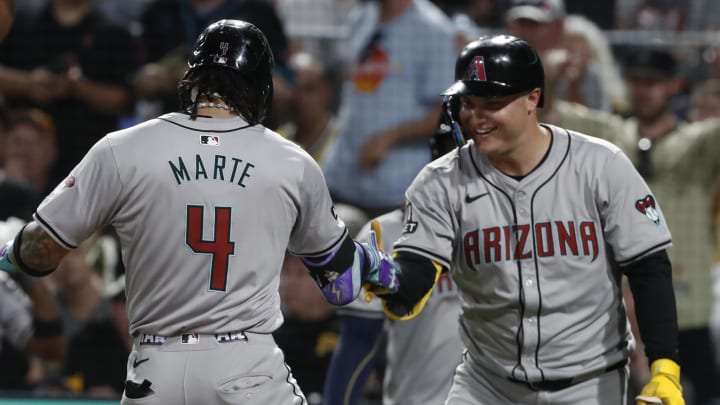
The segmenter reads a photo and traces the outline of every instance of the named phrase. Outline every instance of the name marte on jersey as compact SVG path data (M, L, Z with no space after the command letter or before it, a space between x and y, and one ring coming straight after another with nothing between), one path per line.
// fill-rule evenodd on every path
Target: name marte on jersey
M591 256L593 261L597 258L599 251L598 237L595 223L591 221L551 221L532 224L523 224L482 228L465 233L463 237L463 245L466 263L471 268L479 264L514 260L531 259L535 253L538 257L549 257L557 255Z
M176 162L168 161L172 173L178 185L182 184L183 181L200 180L215 180L226 181L237 185L241 187L246 187L247 178L251 177L250 172L256 166L249 162L245 162L241 159L234 157L227 157L223 155L215 155L211 162L204 162L200 155L196 154L194 158L188 159L188 164L184 161L182 157L178 157ZM189 165L192 170L187 170Z

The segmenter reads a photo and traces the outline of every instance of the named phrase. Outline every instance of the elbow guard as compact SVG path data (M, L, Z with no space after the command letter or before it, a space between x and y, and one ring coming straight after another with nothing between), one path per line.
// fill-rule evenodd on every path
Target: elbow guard
M431 260L412 253L400 252L395 259L398 263L401 270L398 275L400 288L396 294L381 297L384 311L390 319L403 321L413 319L419 315L432 293L443 268L442 266Z
M357 243L353 241L351 237L347 236L338 249L324 256L311 258L307 257L301 258L320 289L324 297L330 304L338 306L346 305L356 299L360 292L363 278L363 270L366 258L363 248Z

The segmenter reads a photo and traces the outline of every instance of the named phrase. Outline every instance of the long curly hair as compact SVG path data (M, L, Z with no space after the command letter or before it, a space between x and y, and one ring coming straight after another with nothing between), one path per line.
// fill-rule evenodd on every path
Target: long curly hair
M197 104L202 95L208 96L212 98L220 97L228 105L240 114L249 124L254 125L262 122L269 114L272 102L273 89L271 72L267 72L260 77L249 77L230 68L219 66L204 66L188 70L180 82L178 88L181 109L189 112L194 120L197 116Z

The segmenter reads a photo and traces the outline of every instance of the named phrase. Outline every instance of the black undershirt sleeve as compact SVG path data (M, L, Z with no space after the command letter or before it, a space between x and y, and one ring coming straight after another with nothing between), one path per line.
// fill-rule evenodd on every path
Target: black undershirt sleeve
M390 295L383 295L382 297L395 313L402 314L410 312L421 299L434 287L437 271L432 261L425 257L409 252L398 252L394 258L395 262L399 265L400 270L397 275L399 284L399 289L397 293Z
M659 358L669 358L678 363L679 359L678 346L678 331L676 305L673 288L671 264L666 251L662 250L623 267L623 271L627 276L635 304L635 309L638 325L642 339L645 345L645 351L650 363Z

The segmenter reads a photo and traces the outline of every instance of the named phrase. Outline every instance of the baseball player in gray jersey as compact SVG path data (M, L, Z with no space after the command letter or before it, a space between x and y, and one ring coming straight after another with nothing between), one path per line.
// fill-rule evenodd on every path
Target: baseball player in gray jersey
M467 144L424 167L407 191L405 224L402 236L395 242L393 255L400 268L398 293L382 295L385 312L392 318L407 319L419 313L442 269L449 269L459 289L461 304L460 335L467 349L456 372L446 404L561 404L624 405L627 386L627 361L634 344L621 293L621 275L626 273L634 295L639 326L651 364L652 378L638 398L638 403L684 404L679 379L676 314L669 261L665 250L672 242L660 206L627 157L611 143L558 127L537 123L537 108L543 105L544 72L538 54L528 43L513 36L483 37L467 45L456 60L455 82L446 92L448 109L461 126Z
M455 368L460 362L463 346L458 333L459 304L457 290L449 273L445 272L440 277L422 313L409 322L388 321L384 315L380 299L376 298L370 300L358 299L337 310L341 320L341 330L340 341L334 353L326 381L323 403L329 405L344 405L357 404L371 372L376 366L377 351L386 335L385 368L382 393L383 405L438 405L443 404L449 390ZM362 226L355 238L359 241L368 241L371 229L382 228L381 247L391 248L395 240L401 235L403 227L404 206L376 218ZM444 116L430 143L432 159L436 159L456 147L448 117Z
M315 160L298 146L260 124L271 106L273 57L264 34L252 24L236 20L221 20L206 28L196 42L179 89L182 113L172 113L103 137L38 208L31 222L0 250L0 269L41 276L52 272L61 258L104 224L113 226L119 237L126 271L126 291L130 333L136 338L128 362L122 404L307 404L271 334L282 322L278 291L280 270L286 249L301 256L325 298L334 305L346 305L359 294L362 283L389 292L397 290L394 262L378 249L372 234L368 244L354 243L341 220L336 217L322 173Z
M454 369L460 362L463 346L458 333L459 302L457 289L452 280L448 272L440 275L434 289L421 313L410 322L392 321L384 323L387 335L386 364L383 385L383 404L425 405L442 404L449 390ZM403 227L404 210L398 209L374 219L381 228L383 244L389 247L401 234ZM376 298L369 302L359 299L339 310L343 312L356 311L372 312L382 314L380 300ZM357 240L367 240L371 227L369 222L361 230L357 236Z

